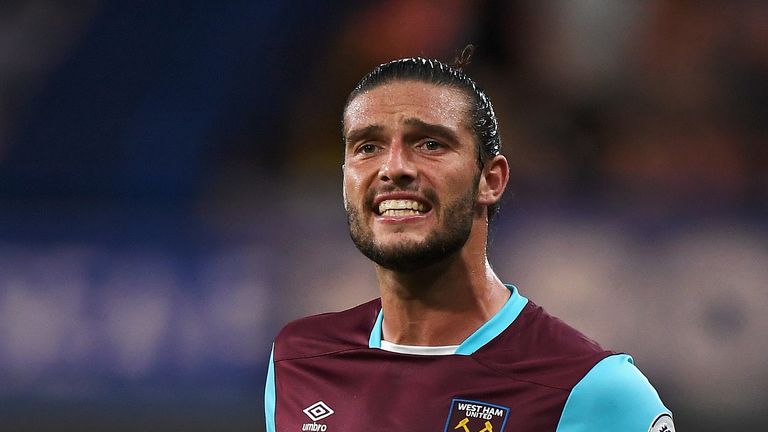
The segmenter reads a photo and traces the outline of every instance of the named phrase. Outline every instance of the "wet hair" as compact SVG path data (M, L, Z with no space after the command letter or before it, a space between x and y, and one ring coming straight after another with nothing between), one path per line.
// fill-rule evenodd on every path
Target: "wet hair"
M416 81L458 89L467 95L471 106L471 114L470 125L477 139L478 157L478 165L482 168L485 162L500 154L501 144L497 120L490 100L483 90L479 88L475 82L464 73L463 68L470 62L474 49L473 45L468 45L456 58L453 64L449 65L438 60L419 57L405 58L392 61L378 66L362 78L350 94L344 106L344 113L348 106L358 95L382 85L398 81ZM498 202L488 207L488 216L489 220L498 212Z

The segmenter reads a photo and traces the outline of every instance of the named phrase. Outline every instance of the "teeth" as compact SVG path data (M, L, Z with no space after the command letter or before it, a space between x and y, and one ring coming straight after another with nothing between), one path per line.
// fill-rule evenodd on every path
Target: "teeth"
M383 215L394 216L400 216L413 215L425 212L426 210L426 206L416 201L410 200L384 200L379 205L379 213Z
M422 214L420 212L413 210L394 210L390 209L383 212L382 211L382 215L387 216L406 216Z

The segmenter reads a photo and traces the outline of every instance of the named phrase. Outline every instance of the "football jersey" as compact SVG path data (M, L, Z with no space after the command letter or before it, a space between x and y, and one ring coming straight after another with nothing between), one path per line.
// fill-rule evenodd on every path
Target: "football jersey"
M596 343L519 294L510 284L511 296L499 312L456 347L405 347L382 342L383 313L380 298L345 311L304 318L288 324L276 338L271 355L265 394L265 412L268 432L322 431L332 432L360 431L413 432L455 431L464 432L513 432L550 431L567 432L605 430L629 432L674 432L671 414L648 381L633 364L631 356L605 351Z

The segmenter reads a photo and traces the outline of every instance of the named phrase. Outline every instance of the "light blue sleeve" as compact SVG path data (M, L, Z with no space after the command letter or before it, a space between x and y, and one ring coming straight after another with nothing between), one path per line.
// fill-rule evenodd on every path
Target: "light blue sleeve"
M671 412L664 406L657 393L645 376L635 367L630 356L622 354L609 356L596 364L572 390L567 400L556 431L561 432L586 432L600 430L631 432L648 432L655 420L664 414L671 416Z
M266 432L275 432L275 413L276 393L275 386L274 363L274 343L272 349L270 356L269 364L266 381L264 403L265 408Z

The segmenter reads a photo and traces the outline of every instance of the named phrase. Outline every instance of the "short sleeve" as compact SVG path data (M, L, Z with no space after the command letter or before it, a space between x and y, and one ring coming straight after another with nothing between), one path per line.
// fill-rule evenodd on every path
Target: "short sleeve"
M275 386L274 363L274 344L270 356L269 364L265 387L264 407L265 409L266 431L269 432L275 432L275 409L276 395Z
M645 376L636 368L631 357L624 354L608 356L595 365L572 390L567 400L557 427L557 432L583 432L601 430L632 432L646 432L660 430L674 432L671 413L663 404L656 391Z

